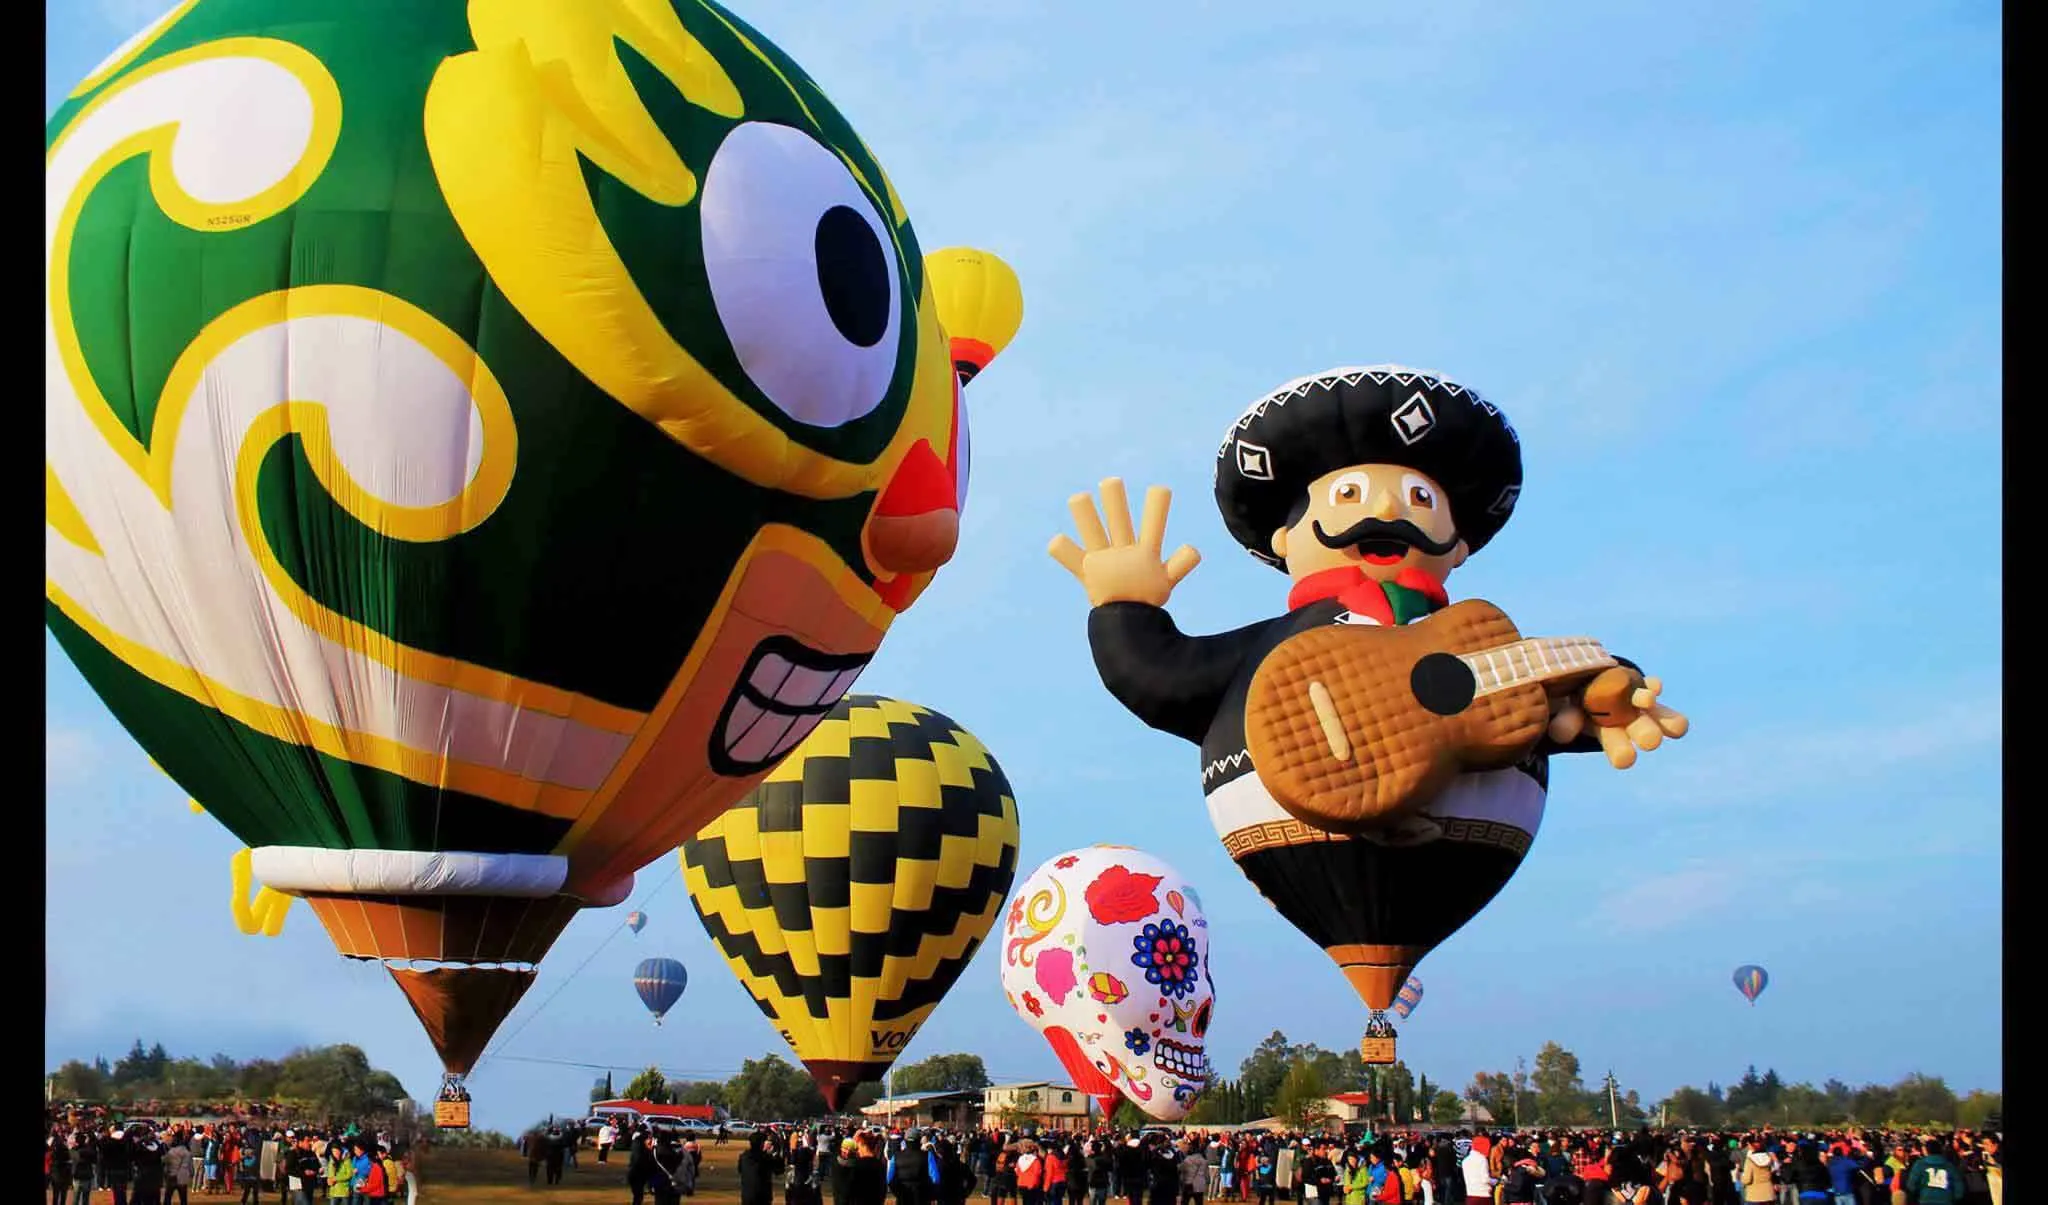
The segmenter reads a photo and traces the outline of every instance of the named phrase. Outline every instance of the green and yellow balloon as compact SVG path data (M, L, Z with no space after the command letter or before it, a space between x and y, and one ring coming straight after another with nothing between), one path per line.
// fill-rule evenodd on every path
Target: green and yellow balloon
M1015 874L1019 837L1017 806L1001 767L975 737L936 711L875 695L848 697L765 782L680 849L686 885L699 918L743 985L811 1074L835 1111L861 1082L880 1080L966 967L1001 911Z
M246 881L306 900L344 954L390 965L452 1072L467 1071L575 910L623 900L636 871L743 795L825 716L954 549L966 470L961 388L912 226L881 165L806 72L711 0L186 0L94 69L47 122L46 624L117 718L180 786L251 848ZM272 900L242 918L261 931L283 916Z

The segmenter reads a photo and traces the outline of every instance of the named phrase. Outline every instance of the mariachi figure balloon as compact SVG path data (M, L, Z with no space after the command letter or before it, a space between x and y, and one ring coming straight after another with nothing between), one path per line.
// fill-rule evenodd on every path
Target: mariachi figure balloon
M621 903L636 871L742 796L829 712L954 549L966 469L961 387L916 237L885 171L804 69L712 0L424 0L367 6L322 0L183 0L84 79L46 125L46 624L82 674L148 754L252 850L255 880L308 902L343 954L389 966L453 1074L467 1071L577 909Z
M1285 613L1222 635L1185 636L1163 606L1199 558L1191 547L1163 555L1168 491L1152 488L1136 525L1121 481L1103 482L1101 515L1086 493L1070 499L1081 542L1057 536L1050 552L1083 583L1092 606L1087 634L1106 687L1143 722L1199 745L1209 815L1231 858L1286 919L1328 952L1372 1011L1362 1052L1369 1061L1393 1060L1393 1030L1384 1015L1418 961L1490 902L1522 862L1543 816L1549 754L1602 749L1616 768L1686 730L1686 719L1658 702L1661 685L1588 639L1524 640L1503 614L1478 599L1449 604L1444 579L1499 532L1512 514L1524 482L1519 437L1495 404L1442 375L1384 365L1331 370L1289 382L1255 401L1227 431L1215 467L1215 497L1229 531L1251 555L1291 578Z
M1150 854L1123 846L1097 845L1064 853L1040 866L1017 890L1004 921L1001 976L1007 998L1021 1017L1044 1035L1074 1083L1112 1113L1120 1093L1160 1122L1184 1118L1211 1077L1205 1044L1214 1006L1210 932L1194 889L1170 866Z

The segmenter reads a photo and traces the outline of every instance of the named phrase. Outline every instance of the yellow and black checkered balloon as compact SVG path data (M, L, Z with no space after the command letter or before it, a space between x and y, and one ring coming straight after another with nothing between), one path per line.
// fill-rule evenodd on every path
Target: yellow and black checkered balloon
M1010 785L994 759L976 738L939 713L900 700L849 695L757 789L682 846L681 856L691 902L728 963L837 1109L860 1082L880 1079L963 971L1000 914L1014 877L1019 839L1018 815Z

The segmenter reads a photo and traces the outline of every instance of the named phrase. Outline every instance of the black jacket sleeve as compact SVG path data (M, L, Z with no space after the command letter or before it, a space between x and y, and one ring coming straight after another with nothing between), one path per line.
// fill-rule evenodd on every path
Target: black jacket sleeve
M1217 635L1192 637L1182 633L1164 608L1133 602L1112 602L1094 608L1089 615L1089 640L1098 671L1107 689L1144 724L1200 745L1263 622Z

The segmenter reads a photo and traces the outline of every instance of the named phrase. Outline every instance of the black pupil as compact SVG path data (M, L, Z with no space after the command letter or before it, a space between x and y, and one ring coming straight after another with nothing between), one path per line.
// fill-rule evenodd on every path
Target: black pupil
M888 328L890 296L889 267L883 248L867 220L853 208L841 205L826 210L817 221L814 244L819 286L826 309L837 330L854 346L871 347L879 343Z

